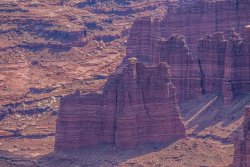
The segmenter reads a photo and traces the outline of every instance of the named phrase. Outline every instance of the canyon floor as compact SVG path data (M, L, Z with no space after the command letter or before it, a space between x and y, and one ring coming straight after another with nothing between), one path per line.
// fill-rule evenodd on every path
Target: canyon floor
M234 147L233 143L240 133L240 126L243 120L243 107L250 104L250 94L238 96L233 103L227 106L223 106L222 96L216 94L204 95L198 99L185 102L180 104L181 115L187 128L187 137L168 143L142 145L133 150L118 150L111 146L103 146L71 152L55 153L53 151L57 113L60 98L79 89L83 92L97 91L101 89L109 75L114 72L125 54L126 41L131 25L136 18L141 16L162 17L166 12L166 7L169 1L135 1L127 5L113 3L98 3L94 5L89 4L85 1L51 1L36 0L17 1L5 0L0 2L0 141L0 166L7 167L28 167L39 166L43 167L68 166L80 167L85 166L168 166L189 166L193 167L200 166L214 166L218 167L229 166L233 160Z

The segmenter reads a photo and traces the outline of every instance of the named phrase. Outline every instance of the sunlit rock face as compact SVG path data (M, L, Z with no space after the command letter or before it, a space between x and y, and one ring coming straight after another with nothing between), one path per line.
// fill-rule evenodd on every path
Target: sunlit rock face
M56 151L71 149L76 149L93 146L100 144L112 144L119 148L133 148L139 144L155 142L166 142L185 136L185 129L179 115L179 111L176 98L175 89L172 83L167 63L160 63L159 65L147 66L141 63L137 63L135 59L129 59L129 64L121 74L111 75L103 89L103 92L99 94L95 93L84 95L78 93L64 97L61 101L57 125L55 147Z

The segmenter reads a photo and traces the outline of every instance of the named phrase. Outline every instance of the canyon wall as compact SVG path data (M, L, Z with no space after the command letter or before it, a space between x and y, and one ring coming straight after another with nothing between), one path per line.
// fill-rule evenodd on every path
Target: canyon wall
M164 18L158 19L152 19L148 17L144 17L136 20L133 25L130 35L128 39L127 54L125 60L131 57L137 57L139 61L150 64L157 64L160 62L167 62L170 66L173 84L176 86L177 97L178 101L186 100L200 95L206 93L220 92L224 95L225 104L230 103L237 94L250 92L250 87L249 83L250 79L249 58L249 28L246 27L250 22L250 0L229 0L209 2L209 1L198 0L194 2L180 3L175 6L169 6L168 14ZM237 31L243 38L243 39L236 33Z
M224 33L215 33L211 35L208 35L204 38L200 39L198 43L198 51L197 51L199 59L201 75L202 75L202 86L205 94L206 93L211 93L220 90L222 90L222 80L224 77L224 61L226 53L226 46L227 42L224 37Z
M227 42L227 46L225 60L225 66L223 84L223 89L222 87L225 104L229 104L232 101L233 97L239 94L244 93L249 93L250 91L250 26L245 26L244 33L242 39L237 33L233 33L232 35Z
M208 35L204 38L200 39L198 43L198 49L197 53L201 69L200 69L202 76L202 86L205 93L221 92L223 95L225 104L230 104L235 96L244 93L250 93L250 56L249 52L250 48L249 44L250 30L250 26L244 26L244 32L241 38L240 34L235 32L235 29L231 29L230 35L226 38L224 37L224 33L215 33L212 35Z
M242 129L243 129L241 134L240 135L238 140L235 144L235 153L233 162L232 167L249 167L250 165L250 106L247 106L245 110L245 116L244 121L242 125Z
M176 93L177 95L178 100L183 100L187 99L194 98L201 95L202 94L201 83L201 77L198 64L194 58L186 44L184 36L178 35L172 35L167 39L162 39L158 40L158 42L155 48L155 56L159 62L167 62L170 66L171 76L173 84L177 87Z
M205 93L219 93L223 95L225 104L230 104L236 95L250 92L250 27L246 26L249 21L250 5L249 0L235 1L228 0L212 2L200 1L180 6L168 11L168 15L164 18L151 20L148 16L138 19L134 22L128 41L127 54L117 73L110 76L102 91L102 92L83 95L79 92L62 98L60 108L57 125L55 148L56 151L94 146L100 144L112 144L119 148L132 148L139 144L172 140L185 135L185 128L180 118L177 102L197 97ZM213 35L205 35L208 33Z
M55 146L55 151L88 147L100 144L113 144L119 148L132 148L139 144L154 142L164 142L185 136L185 128L179 116L179 112L175 92L175 88L172 83L169 72L169 66L165 63L160 63L159 65L147 66L141 63L136 63L136 59L130 59L130 63L121 74L111 75L101 93L93 93L81 96L80 92L64 97L61 101L59 114L57 122Z
M173 34L179 34L184 35L188 46L191 50L192 53L195 53L198 40L203 37L207 34L211 34L215 32L224 32L226 35L231 33L231 28L235 28L237 32L243 33L245 27L250 21L250 0L233 0L213 1L197 0L193 2L189 2L185 4L180 4L177 6L169 6L168 12L164 18L154 20L148 17L145 17L137 19L132 27L130 37L128 38L127 57L137 57L143 60L150 60L149 58L155 56L152 48L156 43L157 39L162 38L167 38Z

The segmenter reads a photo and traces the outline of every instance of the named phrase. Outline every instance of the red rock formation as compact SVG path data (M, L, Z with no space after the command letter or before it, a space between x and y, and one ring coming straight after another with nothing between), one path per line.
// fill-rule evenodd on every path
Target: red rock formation
M153 53L149 46L153 46L154 41L157 41L153 38L167 38L173 34L180 34L185 36L187 43L188 47L190 47L192 53L196 53L196 47L198 40L206 34L211 34L215 32L223 32L229 34L231 28L236 28L237 32L243 33L244 27L249 23L250 13L250 0L234 0L212 1L199 0L194 2L190 2L174 7L169 7L168 14L161 21L157 20L152 20L146 17L136 20L132 28L130 37L128 38L128 42L127 55L130 57L138 57L139 59L146 60L155 55L149 55ZM152 35L155 30L157 35Z
M239 138L236 144L235 145L235 153L232 167L249 167L250 165L250 106L249 106L244 110L246 110L245 115L244 121L242 126L243 130L242 134L240 134Z
M171 12L168 13L161 23L162 31L161 33L163 37L168 36L174 33L185 35L188 46L192 49L190 50L195 53L197 41L206 34L211 34L215 32L225 32L227 35L230 31L230 28L236 28L237 31L241 33L243 32L244 26L248 24L250 15L250 0L231 0L215 1L200 0L193 2L189 2L185 4L179 6Z
M148 17L142 17L144 18L136 19L131 30L130 35L128 39L127 52L127 56L130 57L137 57L139 61L144 62L146 62L150 64L154 64L159 62L159 60L154 56L155 50L155 48L157 41L160 37L160 20L158 19L152 21L152 19Z
M205 93L209 93L222 90L222 80L224 77L224 62L226 51L226 42L227 42L224 38L224 34L222 33L216 33L212 35L208 35L204 38L199 40L198 45L198 51L197 51L199 59L201 69L202 77L202 86Z
M112 75L104 87L103 92L99 94L95 93L84 95L78 93L64 97L61 102L57 125L55 147L56 151L61 150L83 148L105 143L113 144L119 148L132 148L139 144L154 142L170 141L176 138L183 137L185 133L185 128L179 116L179 111L176 99L175 88L171 82L168 67L166 63L161 63L156 66L146 66L140 63L136 63L136 59L129 59L130 63L122 74Z
M197 56L198 60L191 54L189 49L186 44L183 36L177 35L173 35L167 39L160 39L155 45L151 45L151 42L147 40L148 43L147 48L151 54L146 54L146 52L138 52L141 61L151 64L157 64L160 62L166 62L170 65L170 69L173 83L176 87L177 99L180 101L198 96L204 93L222 92L224 98L225 104L230 104L236 95L250 92L250 60L249 51L250 47L249 40L250 28L246 25L244 32L243 40L232 28L229 37L224 38L224 33L220 32L212 35L208 35L204 38L201 38L198 42ZM130 51L131 47L128 47L128 51Z
M238 34L233 34L232 36L227 43L227 48L225 60L225 68L224 83L223 94L225 99L230 99L225 101L226 104L231 102L232 100L232 96L234 96L243 93L249 93L250 91L250 58L249 54L250 48L250 27L246 25L243 39L240 38ZM233 87L228 89L228 85L232 85L229 87Z
M151 64L156 64L162 61L167 61L170 67L173 77L173 82L176 87L178 100L183 100L194 97L202 93L221 92L226 96L227 101L231 101L236 94L249 91L248 78L249 71L247 67L248 58L246 56L249 46L245 39L241 44L233 44L225 41L222 33L217 33L204 39L200 40L206 34L211 34L215 32L224 32L225 36L231 35L231 28L235 28L242 35L244 31L244 27L249 23L250 13L250 0L236 0L210 1L198 0L198 1L170 7L167 14L163 19L153 20L148 17L144 17L135 21L128 39L127 56L125 59L131 57L137 57L139 61L145 62ZM240 53L236 54L246 54L241 58L235 56L238 64L233 68L234 78L228 80L227 73L230 71L229 58L231 54L235 54L237 46ZM184 36L187 44L184 46L179 42L172 41L168 39L172 34L180 34ZM164 47L159 45L158 41L162 38L167 38L169 42L165 42ZM172 47L176 49L166 49ZM197 50L197 42L199 50ZM186 67L187 72L184 71ZM241 73L242 70L246 72ZM232 79L235 81L233 84ZM225 79L224 77L225 70Z
M201 95L202 92L201 87L201 77L199 67L197 62L191 54L190 55L189 49L186 44L185 41L184 37L179 35L171 35L167 40L163 39L160 40L157 44L155 51L155 57L161 62L166 62L170 65L170 69L172 77L172 81L173 83L177 88L176 92L178 100L183 100L193 98Z
M198 44L198 53L201 70L202 76L203 76L202 81L203 90L208 93L215 92L222 92L224 99L224 104L229 104L233 101L234 97L239 94L246 93L250 93L250 59L249 52L250 48L249 41L250 28L246 25L243 40L233 29L228 40L224 39L223 33L216 33L211 36L207 36L205 39L201 39Z

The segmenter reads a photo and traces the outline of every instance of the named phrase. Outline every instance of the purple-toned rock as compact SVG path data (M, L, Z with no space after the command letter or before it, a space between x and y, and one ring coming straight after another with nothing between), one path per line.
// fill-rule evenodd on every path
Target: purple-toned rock
M230 103L230 98L232 102L232 97L230 96L235 96L242 93L249 93L250 91L250 27L246 25L245 29L243 39L238 36L240 35L236 34L233 34L231 38L229 39L227 43L227 47L225 59L225 67L224 82L223 95L226 100L225 102L226 104ZM228 89L228 86L232 87ZM227 92L227 91L231 91L232 92Z
M160 20L158 19L153 20L149 17L141 17L143 18L136 19L133 25L131 30L130 35L128 38L128 44L126 49L127 55L127 57L135 57L141 62L147 63L150 64L156 64L160 61L154 56L155 51L155 47L159 38L161 37L160 26Z
M56 132L55 151L71 149L76 149L93 146L100 144L112 144L119 148L132 148L139 144L154 142L166 142L185 136L185 129L179 115L179 111L176 98L175 89L171 81L168 64L164 63L160 63L159 65L147 66L141 63L137 63L135 58L130 58L128 65L121 74L117 74L110 76L101 94L94 93L85 95L81 95L79 92L73 95L69 95L63 98L61 102L57 124Z
M202 86L204 93L211 93L222 90L222 83L224 76L224 64L226 52L226 46L227 42L224 38L224 34L222 33L215 33L212 35L208 35L204 38L200 39L198 43L198 51L197 51L201 70L202 80Z
M198 64L198 62L194 58L192 54L190 54L189 49L186 44L185 39L183 36L179 35L172 35L166 40L167 39L162 39L158 41L156 48L155 55L159 61L158 63L161 62L166 62L169 64L170 68L171 75L172 81L176 88L177 99L181 101L181 100L185 100L199 96L202 94L201 83L201 77L200 70Z

